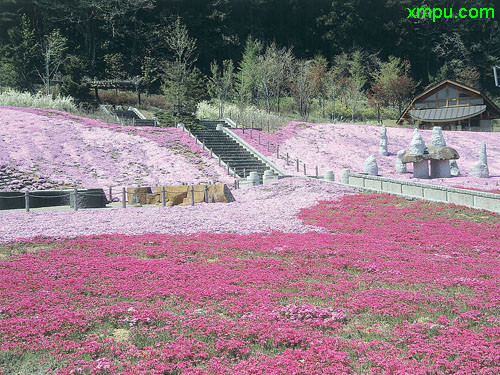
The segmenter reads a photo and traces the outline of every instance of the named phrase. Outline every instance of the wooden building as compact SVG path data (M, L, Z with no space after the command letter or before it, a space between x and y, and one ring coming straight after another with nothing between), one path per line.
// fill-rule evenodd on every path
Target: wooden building
M421 128L431 128L434 126L440 126L445 130L479 130L486 131L491 130L492 125L491 120L500 118L500 109L487 97L479 91L473 88L457 82L449 80L445 80L430 87L418 96L416 96L400 117L397 123L399 125L404 121L417 125Z

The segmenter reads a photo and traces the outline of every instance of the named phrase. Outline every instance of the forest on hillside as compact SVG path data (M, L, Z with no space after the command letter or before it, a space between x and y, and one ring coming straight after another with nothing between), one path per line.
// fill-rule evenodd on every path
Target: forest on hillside
M416 7L465 8L500 8L496 0L243 0L1 0L0 8L0 86L33 91L37 85L66 81L66 93L84 97L89 89L79 86L84 77L103 79L127 79L139 76L146 93L172 94L172 101L180 106L179 98L188 91L197 100L216 98L221 102L231 98L259 105L269 110L280 111L280 99L286 96L294 97L300 114L307 113L309 96L326 102L330 96L344 96L345 101L356 102L362 94L376 106L383 106L391 102L395 108L401 108L416 90L446 78L459 80L477 87L496 97L499 90L494 87L492 65L500 65L500 27L497 18L409 19L409 10Z

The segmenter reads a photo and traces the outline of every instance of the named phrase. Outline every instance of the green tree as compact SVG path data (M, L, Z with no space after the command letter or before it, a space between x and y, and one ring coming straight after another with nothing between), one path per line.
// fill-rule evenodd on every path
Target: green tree
M43 69L37 69L38 73L44 84L46 95L50 95L51 81L58 75L60 67L64 63L67 46L66 47L67 39L62 36L58 30L54 30L43 38L42 47Z
M19 27L9 30L9 35L10 43L7 47L7 53L11 66L6 68L14 70L14 85L16 89L34 91L34 85L37 80L37 66L40 61L40 52L39 45L35 33L27 16L22 15Z
M225 60L224 59L221 70L215 60L211 65L211 75L208 86L209 91L213 98L217 99L219 106L219 118L223 118L224 114L224 110L225 104L233 88L234 78L234 66L232 60Z
M315 75L315 79L318 81L318 85L316 98L318 99L320 107L322 112L322 116L325 117L325 109L327 101L329 97L329 90L332 86L328 87L332 82L329 81L330 77L328 75L328 61L322 55L318 54L314 57L313 63L314 69L313 74Z
M86 103L91 103L92 98L89 92L90 89L88 85L84 80L84 73L86 69L85 65L80 57L72 55L67 58L63 68L65 73L62 79L60 90L61 94L73 97L77 104Z
M291 90L295 98L298 112L303 120L307 120L311 107L312 102L317 93L319 85L319 76L316 71L316 67L313 60L297 60L294 67L294 73L291 78Z
M236 84L237 95L240 106L251 103L254 104L256 103L258 88L258 71L259 59L262 49L262 43L250 36L246 41L245 48L238 70Z
M404 105L408 103L418 84L410 75L410 62L390 55L388 62L381 62L378 71L373 75L374 83L372 86L372 94L378 96L372 98L376 103L385 105L391 103L397 107L401 116Z
M280 113L280 102L289 84L289 76L292 70L293 63L295 58L294 57L291 48L279 48L273 41L267 48L264 56L265 64L269 72L267 85L269 89L269 93L273 100L276 106L276 111Z
M107 77L111 79L122 80L126 79L128 76L126 69L127 60L123 54L119 52L115 53L111 53L104 55L103 59L105 63L105 73Z
M193 65L197 58L194 53L196 49L196 39L190 37L187 28L178 17L168 28L166 38L166 42L171 54L170 60L165 63L164 88L164 92L175 104L175 108L177 112L182 113L184 109L183 106L189 91L187 82L191 74Z

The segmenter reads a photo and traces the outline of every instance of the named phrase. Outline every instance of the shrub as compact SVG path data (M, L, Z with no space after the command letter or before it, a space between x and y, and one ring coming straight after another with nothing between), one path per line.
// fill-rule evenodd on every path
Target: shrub
M54 98L51 96L40 94L32 94L28 92L20 92L13 90L8 90L0 94L0 106L26 107L30 107L52 109L70 112L74 112L77 108L73 100L70 96L64 96L58 95Z
M185 113L174 116L172 112L161 111L154 114L157 119L158 119L160 126L165 127L173 127L179 123L183 123L187 129L192 130L205 129L205 127L193 114L189 114Z
M262 110L254 106L246 106L242 108L232 103L226 103L223 117L229 117L234 121L249 128L253 123L253 127L257 128L261 126L265 128L269 124L272 129L275 129L286 124L293 119L291 118ZM219 113L218 106L206 101L203 101L198 104L196 112L196 117L200 119L217 120Z
M98 90L100 102L107 104L116 105L131 106L139 108L144 108L153 107L166 110L172 110L171 106L163 95L147 95L143 93L141 95L141 105L137 105L137 94L132 91L125 91L121 90L117 91L113 90Z

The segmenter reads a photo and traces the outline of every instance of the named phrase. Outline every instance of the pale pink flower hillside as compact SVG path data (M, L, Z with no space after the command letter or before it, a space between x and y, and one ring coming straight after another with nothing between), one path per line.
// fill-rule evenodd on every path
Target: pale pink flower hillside
M98 188L115 185L124 186L147 186L214 181L228 183L233 181L209 154L198 145L179 128L126 127L71 115L63 112L24 108L0 107L0 165L7 165L23 173L50 180L58 184L90 188Z
M287 126L283 127L273 134L254 131L250 140L250 133L247 129L243 136L241 128L234 131L263 153L270 156L272 160L291 174L297 174L296 169L295 159L300 158L300 170L299 174L303 174L303 163L306 163L306 173L312 176L315 172L315 166L319 167L319 174L323 174L327 170L333 170L338 180L342 168L347 167L353 172L363 172L365 159L371 155L375 156L379 167L379 175L386 177L401 179L409 179L420 182L449 186L472 188L483 190L500 190L500 133L492 132L443 131L447 146L454 148L458 151L460 158L457 162L460 168L461 176L447 179L417 180L412 178L412 166L408 164L408 173L404 175L395 174L396 151L403 149L408 150L412 137L413 129L387 127L389 156L379 156L378 151L381 127L365 125L343 124L316 124L296 122L292 122ZM485 141L487 145L488 162L491 179L482 179L471 176L472 164L478 160L481 143ZM431 130L419 130L426 143L430 145L431 137ZM280 160L276 159L276 147L280 144ZM285 160L287 152L291 158L288 167ZM268 139L271 145L270 153L266 151ZM258 133L261 133L261 145L258 144Z
M249 189L233 190L236 202L211 204L200 203L194 206L110 208L73 211L69 209L59 210L33 210L28 213L22 210L0 212L0 243L22 238L31 238L39 236L56 237L68 237L84 235L113 233L128 234L160 233L181 234L202 232L213 233L234 233L241 234L276 231L295 233L303 233L309 231L324 231L319 227L305 224L296 216L301 209L313 206L319 201L339 199L346 194L355 194L352 188L311 179L297 178L286 178L268 185L263 185Z

